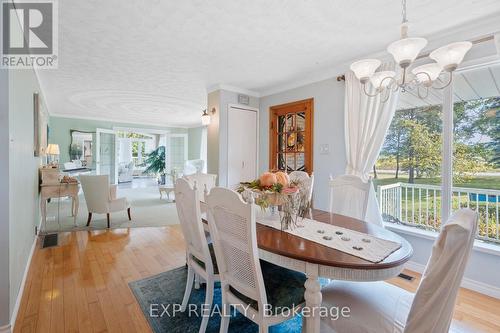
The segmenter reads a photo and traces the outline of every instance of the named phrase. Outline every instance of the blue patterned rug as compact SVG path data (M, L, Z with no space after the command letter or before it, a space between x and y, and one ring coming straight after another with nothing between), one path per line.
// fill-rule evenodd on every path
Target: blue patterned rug
M198 332L202 317L194 315L189 316L189 310L183 313L178 311L178 307L182 302L187 276L187 268L183 266L148 278L128 283L133 292L143 312L151 327L155 333L165 332L174 333ZM230 321L229 332L246 333L251 333L258 332L258 326L246 318L238 312L234 312ZM208 322L207 333L215 333L219 332L220 316L217 311L221 309L221 297L220 286L217 282L214 292L214 304L212 312L213 314ZM281 324L270 327L269 333L288 333L301 332L302 320L297 316ZM203 304L205 299L205 288L203 284L198 291L193 287L189 303L199 305ZM177 310L173 309L175 304Z

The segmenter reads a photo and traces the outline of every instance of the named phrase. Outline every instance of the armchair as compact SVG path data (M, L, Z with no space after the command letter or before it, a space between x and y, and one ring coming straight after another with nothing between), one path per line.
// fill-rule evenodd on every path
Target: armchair
M94 213L107 215L107 227L110 228L110 213L125 210L127 210L129 220L131 220L130 206L126 198L116 198L116 185L109 185L109 175L81 175L80 180L84 194L88 210L88 215L87 226L89 226L92 218L92 214Z

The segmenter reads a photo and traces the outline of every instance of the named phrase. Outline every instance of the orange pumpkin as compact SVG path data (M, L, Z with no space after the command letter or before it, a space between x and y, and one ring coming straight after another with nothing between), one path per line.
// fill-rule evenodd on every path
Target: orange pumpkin
M277 179L277 183L280 183L284 188L288 187L290 180L290 179L287 173L280 171L279 171L275 173L275 175Z
M262 174L259 179L260 183L261 186L268 187L274 185L276 182L277 184L277 179L276 175L270 172L266 172Z

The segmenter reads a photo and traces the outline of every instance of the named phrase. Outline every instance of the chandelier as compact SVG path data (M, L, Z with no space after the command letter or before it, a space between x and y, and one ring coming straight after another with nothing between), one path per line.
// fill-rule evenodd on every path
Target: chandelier
M363 86L364 93L371 97L382 95L382 103L388 100L390 91L399 90L403 92L416 90L419 98L423 99L427 97L430 88L437 89L443 89L451 84L454 72L472 46L472 43L468 41L452 43L434 50L428 56L433 62L415 67L410 72L410 68L422 50L427 44L427 40L419 37L408 37L408 22L406 12L406 0L402 0L402 12L401 39L391 43L386 50L392 55L396 64L402 69L397 78L395 71L386 70L376 71L381 65L381 61L377 59L365 59L354 62L350 67ZM369 83L375 88L373 94L366 89ZM443 80L443 76L448 76L448 78Z

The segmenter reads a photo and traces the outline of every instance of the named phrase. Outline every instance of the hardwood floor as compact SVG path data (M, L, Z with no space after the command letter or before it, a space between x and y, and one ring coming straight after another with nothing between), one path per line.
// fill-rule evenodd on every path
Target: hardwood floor
M177 224L175 227L117 229L106 231L82 231L60 234L60 246L46 249L37 248L33 257L17 319L14 332L150 332L149 326L128 286L128 282L140 279L183 265L185 261L184 242L180 228ZM453 327L455 332L500 332L500 301L462 288L460 292L454 316ZM412 272L405 273L418 277L411 283L397 277L390 282L412 291L416 290L419 275Z

